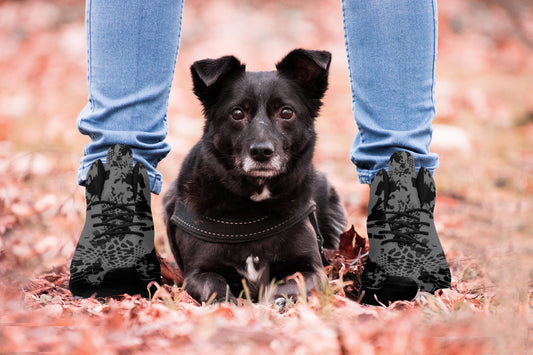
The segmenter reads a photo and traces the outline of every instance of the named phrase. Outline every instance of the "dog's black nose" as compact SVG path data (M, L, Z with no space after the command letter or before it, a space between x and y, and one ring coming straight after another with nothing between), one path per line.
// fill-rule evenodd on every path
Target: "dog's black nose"
M272 156L274 152L274 147L272 143L268 142L263 142L259 143L253 143L250 148L249 152L251 157L255 160L259 162L263 162L269 160Z

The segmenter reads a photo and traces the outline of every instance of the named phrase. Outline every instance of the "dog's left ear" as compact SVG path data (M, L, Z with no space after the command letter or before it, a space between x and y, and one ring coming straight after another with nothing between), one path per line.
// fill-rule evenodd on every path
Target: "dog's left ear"
M319 51L311 50L297 49L292 51L281 60L276 66L278 73L286 77L299 83L301 87L307 90L313 99L321 99L326 91L328 84L328 75L331 58L331 53L326 51Z

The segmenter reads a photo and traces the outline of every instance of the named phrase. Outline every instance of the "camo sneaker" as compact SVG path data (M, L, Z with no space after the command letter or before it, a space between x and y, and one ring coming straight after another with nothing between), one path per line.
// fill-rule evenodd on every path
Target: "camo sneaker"
M400 151L393 154L389 161L389 173L384 168L378 172L371 183L368 210L367 230L370 244L369 255L363 271L360 294L362 303L378 305L401 300L412 300L419 290L432 293L439 289L450 287L451 278L448 264L434 225L433 214L435 203L435 183L428 169L422 167L416 175L414 158L407 151Z
M106 166L99 159L93 163L87 175L86 184L86 220L71 263L69 288L74 296L88 297L94 294L100 297L111 296L126 293L148 296L147 284L152 281L160 282L160 268L154 245L154 229L150 204L150 188L146 169L142 163L138 163L132 168L133 163L132 152L127 145L118 144L111 147L108 152Z

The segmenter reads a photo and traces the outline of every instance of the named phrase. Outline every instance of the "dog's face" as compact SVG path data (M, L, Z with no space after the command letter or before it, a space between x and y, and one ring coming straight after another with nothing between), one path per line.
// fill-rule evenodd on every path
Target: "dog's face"
M330 53L321 51L293 50L276 65L276 71L266 72L246 72L244 65L232 56L202 60L194 63L191 68L195 93L202 103L206 120L203 140L214 157L226 170L238 175L260 179L268 179L284 173L293 160L301 159L304 154L312 155L315 141L314 120L318 114L322 98L327 87L328 70L331 57Z

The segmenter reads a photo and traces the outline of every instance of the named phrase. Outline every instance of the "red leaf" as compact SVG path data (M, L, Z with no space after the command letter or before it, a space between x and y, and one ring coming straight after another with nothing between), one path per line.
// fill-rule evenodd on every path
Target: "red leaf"
M354 250L356 257L363 254L367 251L367 247L366 238L362 237L357 231L355 231Z
M173 266L170 262L158 255L158 257L161 269L161 274L163 283L171 286L175 285L180 286L182 285L184 280L181 271L177 268Z
M355 253L354 255L353 239L356 233L353 224L349 230L344 232L340 235L339 252L343 256L348 259L352 259L356 257Z
M340 235L339 254L343 256L347 259L355 259L358 255L358 251L354 247L354 238L360 237L355 230L353 224L348 231L344 232Z

